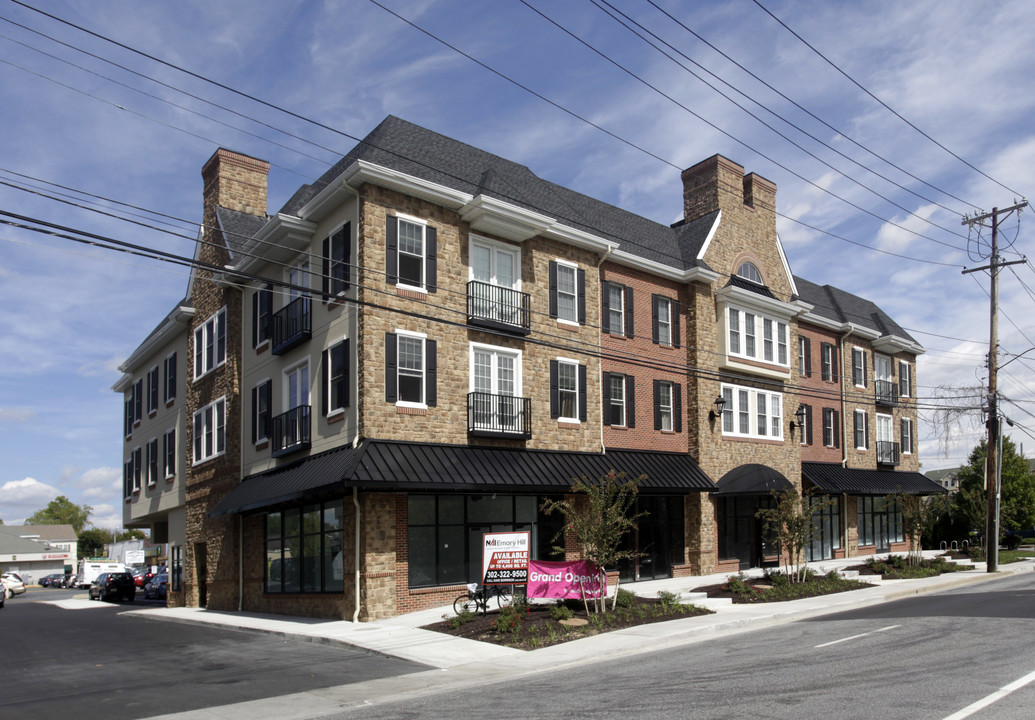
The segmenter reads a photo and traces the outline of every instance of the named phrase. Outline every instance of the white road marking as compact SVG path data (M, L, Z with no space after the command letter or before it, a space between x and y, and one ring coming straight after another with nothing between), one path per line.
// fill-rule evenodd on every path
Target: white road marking
M1035 680L1035 670L1019 679L1003 687L998 690L953 714L946 717L944 720L961 720L968 717L1030 683Z
M902 625L892 625L873 631L851 636L814 646L814 648L821 648L830 646L882 632L900 627Z

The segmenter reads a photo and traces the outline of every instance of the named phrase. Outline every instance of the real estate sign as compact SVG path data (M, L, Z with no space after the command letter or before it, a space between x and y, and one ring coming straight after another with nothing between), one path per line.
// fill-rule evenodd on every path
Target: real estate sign
M510 533L483 533L482 585L495 585L526 584L528 576L530 532L514 532Z
M527 597L571 599L583 598L583 590L586 598L595 598L606 594L606 577L599 572L596 565L586 560L563 562L553 562L533 560L529 562L527 592Z

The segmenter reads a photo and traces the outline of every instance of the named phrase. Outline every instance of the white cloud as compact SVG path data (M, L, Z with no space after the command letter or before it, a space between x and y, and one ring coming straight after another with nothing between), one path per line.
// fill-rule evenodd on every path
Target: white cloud
M48 485L30 477L20 480L8 481L0 486L0 514L5 524L23 524L25 519L37 511L45 508L49 502L61 495L61 491L56 487Z

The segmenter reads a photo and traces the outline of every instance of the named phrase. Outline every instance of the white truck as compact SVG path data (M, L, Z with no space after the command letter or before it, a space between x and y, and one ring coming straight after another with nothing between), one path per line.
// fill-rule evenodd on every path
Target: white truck
M76 586L80 588L89 587L98 576L103 573L114 572L125 572L125 565L121 563L89 559L85 559L80 562L78 576L76 582Z

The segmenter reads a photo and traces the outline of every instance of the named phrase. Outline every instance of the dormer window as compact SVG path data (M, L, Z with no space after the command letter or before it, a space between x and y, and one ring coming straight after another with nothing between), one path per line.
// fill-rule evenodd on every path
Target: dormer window
M760 285L764 285L762 277L758 269L753 263L746 261L740 265L737 271L737 276L758 284Z

